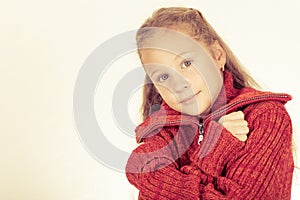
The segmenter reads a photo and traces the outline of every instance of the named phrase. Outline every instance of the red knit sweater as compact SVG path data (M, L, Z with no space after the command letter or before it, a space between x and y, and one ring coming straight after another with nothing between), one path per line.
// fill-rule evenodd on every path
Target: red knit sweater
M160 110L154 113L136 128L137 142L141 143L132 153L127 163L126 174L129 182L139 189L139 199L221 199L260 199L281 200L290 199L291 193L292 176L294 167L292 152L292 127L290 118L284 106L287 101L291 99L290 95L258 91L251 88L234 89L232 76L229 72L225 72L223 89L213 107L213 112L202 120L194 116L185 115L171 109L164 101ZM250 131L246 142L241 142L235 137L217 121L221 116L237 110L243 110ZM204 139L198 145L199 133L204 133Z

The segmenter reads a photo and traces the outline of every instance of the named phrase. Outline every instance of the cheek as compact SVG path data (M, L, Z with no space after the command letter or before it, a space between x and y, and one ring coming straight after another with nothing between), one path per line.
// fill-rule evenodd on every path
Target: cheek
M166 100L167 104L172 104L176 103L176 97L173 92L165 87L164 87L160 85L156 85L156 87L159 93L164 100L165 102Z
M210 89L209 89L205 83L202 85L202 87L203 93L201 95L202 103L206 105L206 106L210 106L213 100L212 97Z
M193 92L197 92L200 88L203 91L207 90L207 85L205 81L199 73L198 71L193 72L196 74L197 72L197 75L195 75L190 79L192 84L191 83L193 90L197 90Z
M203 92L200 99L199 100L202 105L205 109L211 106L212 100L211 96L210 96L209 92L205 92L207 91Z
M204 78L197 72L198 73L197 76L195 76L192 82L198 84L193 84L193 89L201 89L203 93L201 94L204 95L204 99L210 100L210 103L212 103L216 100L223 85L223 81L219 74L214 74L214 78L213 76L211 81L210 77Z

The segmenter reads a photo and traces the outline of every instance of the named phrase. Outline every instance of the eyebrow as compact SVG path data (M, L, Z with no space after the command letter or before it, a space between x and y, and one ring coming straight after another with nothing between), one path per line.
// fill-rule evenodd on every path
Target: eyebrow
M174 60L178 59L179 57L183 57L181 56L188 53L192 53L194 51L186 51L182 52L178 54L175 55ZM160 70L158 69L155 70L148 76L151 77Z
M155 70L151 73L149 77L152 77L153 75L154 74L160 70L158 69Z
M179 59L177 58L182 57L182 55L193 52L194 51L185 51L179 54L176 54L174 58L174 60Z

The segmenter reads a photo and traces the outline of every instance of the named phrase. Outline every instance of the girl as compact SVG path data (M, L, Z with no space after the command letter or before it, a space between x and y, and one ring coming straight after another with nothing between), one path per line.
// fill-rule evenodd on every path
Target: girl
M291 120L284 106L287 101L291 99L290 95L259 91L253 88L258 85L243 69L228 47L208 23L199 11L191 8L182 8L172 7L159 9L142 25L137 34L138 53L146 73L144 89L142 110L144 122L136 128L137 142L141 144L133 151L127 163L126 174L128 179L139 191L139 199L270 199L290 199L292 178L294 166L292 151L292 129Z

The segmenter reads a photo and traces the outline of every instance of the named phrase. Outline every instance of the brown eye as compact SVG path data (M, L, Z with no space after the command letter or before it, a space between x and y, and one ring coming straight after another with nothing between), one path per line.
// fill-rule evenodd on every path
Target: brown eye
M186 68L190 66L192 63L192 61L190 60L185 60L182 65L182 68Z

